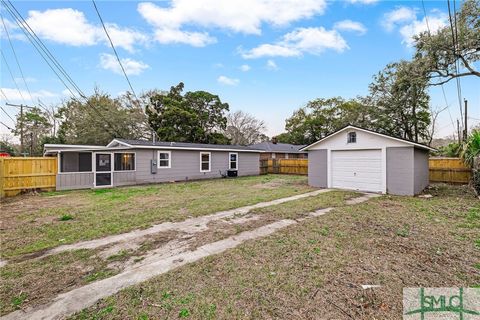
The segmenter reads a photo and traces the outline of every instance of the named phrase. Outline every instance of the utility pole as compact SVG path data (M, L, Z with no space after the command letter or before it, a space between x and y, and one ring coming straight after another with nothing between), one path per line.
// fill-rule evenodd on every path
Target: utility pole
M22 104L18 105L16 104L6 103L7 106L16 107L16 108L20 108L20 119L19 123L20 127L20 132L21 152L19 153L24 154L24 129L23 116L23 112L24 108L34 109L34 107L32 107L25 105Z
M460 145L462 137L460 130L460 126L458 118L457 121L457 136L458 142Z
M467 113L467 106L468 102L467 99L464 99L464 106L465 104L464 111L464 141L466 141L468 137L468 131L467 118L468 120Z

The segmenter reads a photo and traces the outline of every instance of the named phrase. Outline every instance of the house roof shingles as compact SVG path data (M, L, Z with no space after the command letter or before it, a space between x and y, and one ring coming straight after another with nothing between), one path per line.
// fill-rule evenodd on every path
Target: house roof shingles
M263 150L267 152L289 153L307 153L303 151L300 151L300 149L306 146L304 145L295 145L283 143L274 143L267 141L251 145L250 147Z
M190 149L200 149L213 150L217 149L226 150L234 150L257 151L261 151L263 149L252 146L229 145L211 144L192 143L182 142L173 142L157 141L155 142L144 140L115 139L116 141L125 143L132 146L153 147L168 147Z

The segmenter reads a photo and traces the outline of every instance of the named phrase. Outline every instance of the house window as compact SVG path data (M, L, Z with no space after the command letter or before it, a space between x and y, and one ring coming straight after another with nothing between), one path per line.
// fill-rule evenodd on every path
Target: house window
M347 136L347 143L356 143L356 132L349 132Z
M211 168L211 153L209 152L200 152L200 172L210 172Z
M169 151L158 151L158 168L171 168L171 152Z
M135 169L135 154L133 153L115 153L114 156L114 170L117 171L134 171Z
M229 153L229 169L233 170L237 170L238 168L238 153Z
M92 152L61 152L60 155L60 172L63 173L88 172L92 171Z

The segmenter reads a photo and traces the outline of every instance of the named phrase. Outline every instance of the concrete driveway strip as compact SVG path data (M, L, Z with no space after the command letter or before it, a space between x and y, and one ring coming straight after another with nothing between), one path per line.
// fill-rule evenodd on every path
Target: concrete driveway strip
M189 233L194 233L208 229L207 224L212 221L233 217L237 215L243 215L254 209L275 205L312 196L331 191L333 189L321 189L315 191L270 201L219 212L213 214L191 218L185 220L180 222L167 222L154 225L149 228L141 230L134 230L130 232L109 236L97 239L79 242L73 244L63 245L52 249L46 252L38 258L70 250L85 249L92 249L118 242L126 242L134 239L161 232L170 231L177 231Z
M221 253L229 249L234 248L248 240L253 240L270 235L281 229L308 219L312 219L328 213L334 208L326 208L309 213L307 217L296 220L283 219L224 239L204 245L192 251L179 250L178 253L168 256L161 254L154 255L136 265L128 267L121 273L115 276L95 282L90 284L59 295L49 303L38 307L13 312L0 318L4 320L19 319L62 319L92 305L101 299L110 296L127 287L140 283L178 267L201 259L208 256ZM349 204L357 204L380 195L372 194L367 194L357 198Z

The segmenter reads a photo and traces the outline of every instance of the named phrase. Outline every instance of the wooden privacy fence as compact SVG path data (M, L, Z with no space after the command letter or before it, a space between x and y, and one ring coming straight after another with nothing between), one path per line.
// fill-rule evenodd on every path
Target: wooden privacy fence
M469 183L472 174L472 170L464 165L464 164L460 158L429 158L429 176L431 182L460 183L459 184ZM271 173L276 174L291 174L308 175L308 159L269 159L260 161L260 173L263 174Z
M260 173L263 174L269 173L282 174L287 174L308 175L308 159L269 159L267 160L260 160Z
M15 196L25 190L39 189L46 190L50 190L55 189L56 185L57 165L57 157L5 157L0 159L0 198L11 196Z
M472 170L466 166L460 158L429 158L429 174L430 182L434 182L457 183L462 184L469 183L472 174Z

